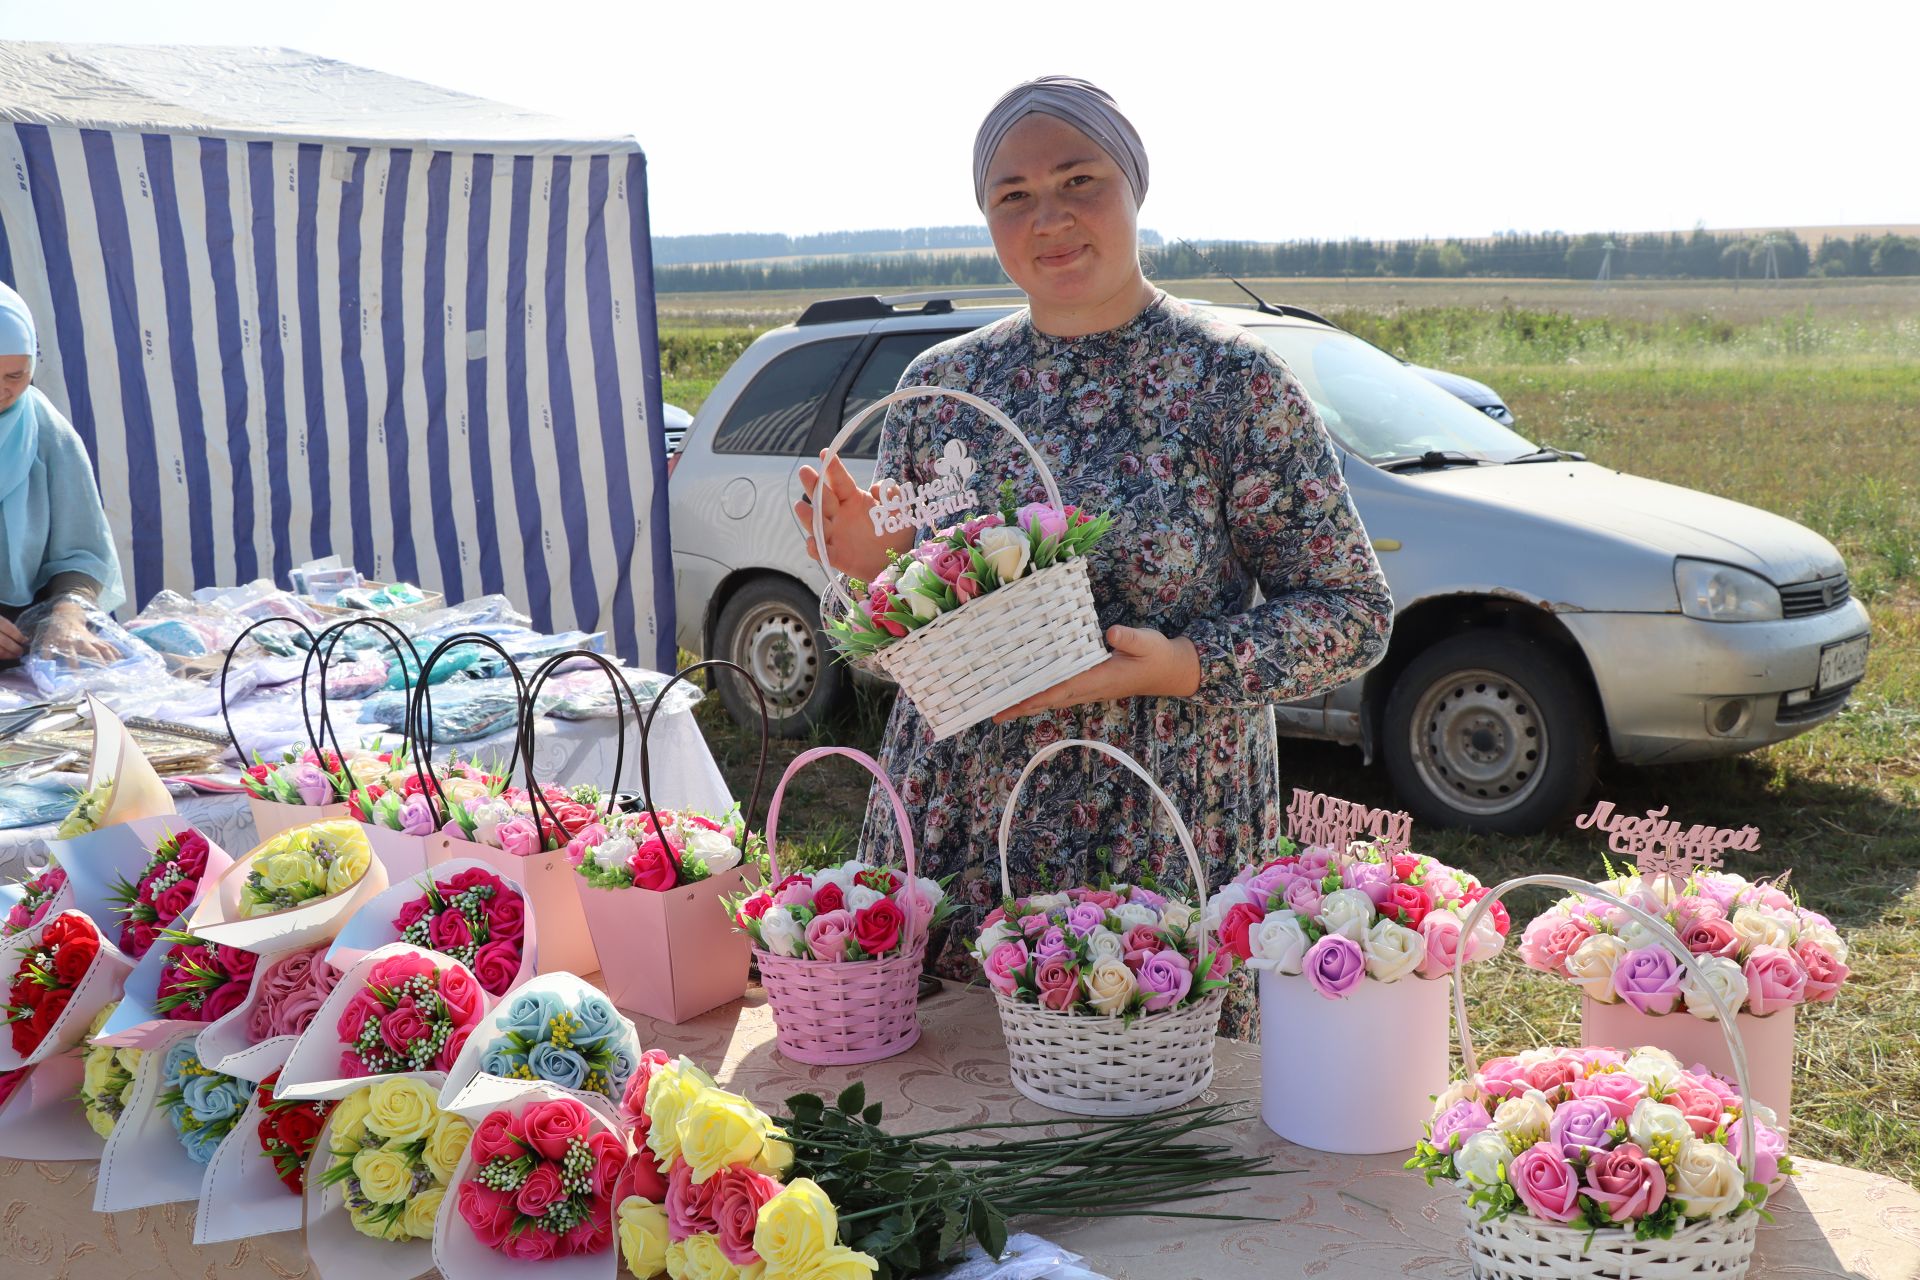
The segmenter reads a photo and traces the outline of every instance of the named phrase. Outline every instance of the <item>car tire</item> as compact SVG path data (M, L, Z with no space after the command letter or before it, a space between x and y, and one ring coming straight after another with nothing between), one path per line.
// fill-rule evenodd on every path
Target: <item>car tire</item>
M751 580L729 597L717 618L712 653L735 662L753 674L767 700L771 732L776 737L806 737L823 725L846 695L849 683L847 667L835 660L821 630L819 600L800 585L786 578L764 577ZM760 706L736 675L716 671L721 698L732 719L744 728L759 729Z
M1561 822L1587 798L1594 784L1598 751L1596 717L1587 689L1563 656L1539 640L1506 632L1476 630L1445 638L1417 655L1399 675L1386 702L1381 751L1390 781L1402 803L1420 822L1492 833L1531 835Z

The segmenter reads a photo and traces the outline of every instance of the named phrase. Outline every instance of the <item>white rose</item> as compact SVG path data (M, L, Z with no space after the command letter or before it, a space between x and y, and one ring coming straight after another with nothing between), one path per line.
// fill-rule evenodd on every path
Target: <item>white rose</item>
M1052 893L1032 896L1026 900L1031 912L1043 914L1059 907L1065 907L1069 905L1068 897L1063 893Z
M1479 1100L1480 1096L1470 1079L1454 1081L1435 1098L1432 1114L1437 1117L1462 1100Z
M1371 899L1364 891L1357 889L1342 889L1326 895L1321 902L1320 918L1329 934L1338 934L1360 944L1377 915Z
M1683 1145L1674 1159L1670 1190L1679 1202L1682 1214L1691 1218L1723 1216L1732 1212L1744 1198L1744 1182L1737 1161L1725 1145L1692 1138Z
M1124 942L1121 936L1103 926L1096 926L1087 935L1085 940L1089 957L1096 963L1111 960L1116 961L1121 960L1124 955Z
M1769 1128L1780 1128L1775 1112L1767 1105L1756 1100L1751 1105L1750 1110L1756 1124L1764 1125Z
M1629 1114L1627 1127L1630 1138L1644 1150L1650 1148L1656 1138L1670 1138L1676 1146L1693 1137L1691 1128L1684 1114L1676 1107L1643 1097Z
M845 890L845 901L848 909L857 912L873 905L886 896L868 886L855 884Z
M687 854L703 859L712 873L716 874L730 869L740 862L740 851L730 839L720 832L697 827L688 828L685 837Z
M1537 1090L1529 1090L1522 1094L1507 1098L1500 1102L1493 1115L1492 1129L1504 1135L1518 1135L1530 1144L1546 1137L1552 1117L1553 1108L1548 1102L1545 1094Z
M1617 935L1628 950L1638 950L1662 945L1662 939L1646 925L1637 919L1630 917L1621 924Z
M1209 898L1201 915L1202 930L1210 936L1217 936L1219 926L1233 906L1243 903L1255 903L1254 895L1244 886L1239 884L1229 884L1216 892Z
M808 954L804 930L787 907L777 906L770 908L761 918L760 926L762 938L766 949L779 956L794 958Z
M515 816L515 811L509 802L495 798L476 805L469 809L469 816L474 820L474 838L481 843L494 846L497 827Z
M1457 1175L1471 1184L1483 1187L1495 1187L1504 1180L1504 1167L1510 1158L1510 1150L1503 1133L1488 1129L1475 1134L1454 1154L1454 1165Z
M1023 933L1006 920L1002 920L983 930L974 947L976 956L983 959L991 954L994 949L1006 942L1023 939Z
M1394 982L1410 974L1424 961L1426 953L1425 939L1419 933L1387 919L1379 919L1368 929L1361 943L1369 975L1379 981Z
M1597 933L1583 942L1566 960L1566 970L1569 977L1591 998L1601 1003L1614 1003L1620 1000L1612 985L1614 972L1627 950L1617 936Z
M1816 924L1810 924L1803 927L1800 934L1801 939L1815 942L1843 965L1848 962L1848 948L1839 933L1830 927Z
M614 834L610 835L595 848L592 854L592 861L602 869L611 870L627 865L637 849L635 842L627 836Z
M1674 1054L1664 1049L1649 1046L1635 1049L1622 1067L1626 1072L1647 1086L1650 1095L1657 1097L1668 1093L1683 1071L1682 1065Z
M1155 910L1142 904L1134 903L1123 903L1112 912L1122 926L1122 932L1141 925L1154 926L1158 925L1160 918Z
M1012 526L996 526L982 531L975 544L1001 583L1009 583L1023 577L1029 566L1031 555L1027 532Z
M1505 945L1505 938L1500 932L1492 914L1484 915L1468 939L1464 949L1469 963L1478 963L1491 958L1499 953Z
M1759 911L1776 922L1789 940L1784 945L1790 950L1798 941L1802 932L1800 916L1797 911L1786 908L1755 908Z
M913 881L918 895L926 904L937 906L945 899L946 893L937 880L927 877L918 877Z
M940 614L941 608L937 600L922 591L939 591L945 586L925 562L915 560L900 575L898 586L901 598L914 616L924 621L929 621Z
M1191 928L1196 912L1192 905L1184 902L1169 901L1168 905L1161 914L1163 928L1185 932Z
M1302 958L1309 944L1300 918L1294 911L1283 908L1270 913L1249 932L1250 967L1259 970L1268 970L1285 975L1299 974L1302 970Z
M1731 959L1715 956L1695 956L1695 962L1705 973L1705 989L1690 969L1682 973L1680 989L1688 1012L1708 1020L1716 1020L1717 1014L1706 988L1718 993L1731 1011L1737 1013L1745 1002L1748 991L1748 984L1741 967Z
M1775 915L1754 907L1740 907L1730 919L1735 936L1740 940L1742 953L1755 946L1766 945L1790 949L1791 943L1787 930Z
M810 874L810 883L816 894L821 887L828 884L834 884L842 890L844 896L851 889L856 872L843 867L817 871Z
M1123 962L1117 959L1102 960L1094 965L1086 978L1089 1005L1097 1012L1109 1016L1117 1016L1123 1013L1136 995L1137 985L1131 972Z

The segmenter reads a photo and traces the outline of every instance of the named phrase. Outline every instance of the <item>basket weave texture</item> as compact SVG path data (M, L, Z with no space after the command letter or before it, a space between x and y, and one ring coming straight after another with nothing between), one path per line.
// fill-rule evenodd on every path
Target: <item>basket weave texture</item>
M1076 557L1027 574L935 619L864 659L896 682L927 723L936 741L946 739L1094 666L1108 657L1084 557ZM1030 456L1051 506L1063 506L1058 486L1043 456L1006 414L985 399L954 389L915 385L889 393L847 422L823 455L830 459L871 418L901 401L930 398L954 399L974 409L1007 432ZM857 607L825 557L824 504L814 504L814 534L823 568L829 570L829 597L841 610Z
M947 613L874 654L871 661L900 686L940 741L1097 665L1108 656L1094 604L1086 558L1076 557L1030 574Z
M1049 1108L1075 1114L1113 1116L1148 1114L1180 1106L1205 1092L1214 1077L1214 1048L1225 992L1222 988L1197 1001L1131 1019L1052 1010L995 993L1013 1084L1022 1095ZM1188 828L1164 791L1137 760L1106 743L1068 738L1036 751L1014 784L1003 812L998 838L1003 896L1013 898L1007 858L1015 806L1027 780L1044 761L1070 748L1085 747L1108 757L1143 780L1170 817L1188 862L1199 901L1207 897L1206 877Z
M1636 1240L1630 1228L1596 1231L1589 1246L1587 1229L1553 1224L1516 1211L1500 1221L1480 1222L1481 1210L1463 1204L1470 1258L1476 1280L1590 1280L1599 1276L1621 1280L1736 1280L1747 1275L1759 1216L1751 1211L1736 1218L1709 1219L1680 1227L1671 1239Z
M929 922L910 901L906 908L906 945L900 955L878 960L832 962L779 956L756 946L753 951L774 1018L777 1048L789 1059L810 1065L861 1064L902 1053L919 1039L917 1004ZM878 781L893 807L909 881L918 875L916 848L902 798L884 772L866 753L839 747L820 747L803 752L792 761L778 783L770 803L766 827L771 883L780 883L777 832L780 807L789 781L806 764L834 754L862 764Z

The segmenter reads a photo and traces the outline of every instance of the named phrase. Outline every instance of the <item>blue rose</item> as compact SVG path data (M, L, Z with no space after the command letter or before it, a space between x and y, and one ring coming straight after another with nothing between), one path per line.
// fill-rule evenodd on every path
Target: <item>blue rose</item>
M503 1039L498 1041L483 1054L481 1060L481 1071L505 1078L514 1078L518 1067L526 1063L528 1057L515 1049L510 1041Z
M191 1159L198 1164L208 1164L225 1135L213 1128L203 1128L181 1134L181 1140Z
M607 1074L616 1094L620 1093L634 1072L637 1062L636 1055L623 1045L614 1045L609 1049Z
M163 1079L170 1090L180 1088L188 1066L200 1067L195 1038L189 1037L178 1042L169 1050L163 1065Z
M527 1059L527 1065L540 1078L565 1088L580 1088L590 1070L586 1059L572 1049L558 1048L550 1042L543 1042L533 1048Z
M512 997L498 1020L500 1030L517 1033L534 1042L547 1038L550 1021L566 1008L560 997L550 992L529 992L523 991Z
M187 1110L197 1120L204 1124L216 1124L237 1115L244 1105L244 1096L239 1093L232 1078L220 1075L195 1076L186 1082L182 1090Z
M626 1028L622 1024L620 1015L610 1001L596 994L582 996L573 1012L578 1025L571 1037L573 1043L584 1049L594 1049L615 1036L625 1039Z

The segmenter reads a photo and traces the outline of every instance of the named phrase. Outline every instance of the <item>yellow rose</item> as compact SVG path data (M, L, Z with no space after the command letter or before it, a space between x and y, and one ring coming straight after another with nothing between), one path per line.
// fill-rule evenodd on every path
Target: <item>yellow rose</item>
M116 1123L116 1118L88 1102L83 1108L86 1119L91 1129L103 1140L109 1138Z
M371 849L362 837L357 848L348 848L337 852L327 871L325 883L326 893L330 895L341 892L357 884L367 871L371 861Z
M449 1182L472 1137L472 1127L464 1118L450 1113L441 1113L422 1154L422 1160L443 1186Z
M337 1104L331 1116L332 1134L336 1143L351 1150L351 1145L366 1139L365 1122L371 1110L370 1096L372 1091L370 1087L360 1089Z
M289 849L258 858L254 869L258 871L266 888L270 890L299 891L322 880L320 868L315 859L303 849Z
M377 1204L401 1204L409 1197L412 1181L412 1166L410 1160L396 1151L383 1147L366 1147L354 1156L352 1162L353 1172L368 1199Z
M103 1094L110 1083L115 1050L107 1047L100 1047L87 1052L83 1067L83 1093L90 1098Z
M782 1280L867 1280L877 1272L877 1262L871 1257L841 1244L833 1244L799 1270L783 1273Z
M113 1013L117 1009L119 1002L117 1000L101 1008L89 1024L86 1035L89 1042L102 1031Z
M681 1142L678 1129L679 1121L691 1102L713 1084L710 1078L685 1056L655 1072L649 1082L645 1103L650 1122L648 1144L659 1158L664 1168L680 1155Z
M617 1209L618 1238L622 1257L628 1272L638 1280L651 1280L667 1268L666 1256L669 1239L669 1220L664 1206L650 1202L639 1196L627 1196Z
M114 1051L114 1059L120 1070L129 1075L136 1073L143 1055L143 1051L135 1048L121 1048Z
M486 798L490 794L486 785L472 779L462 777L444 781L443 786L449 801L455 801L468 808Z
M417 1079L395 1078L381 1081L371 1087L367 1125L376 1134L401 1142L410 1142L424 1137L432 1131L439 1117L434 1091Z
M740 1273L720 1249L716 1237L709 1233L698 1233L668 1246L665 1252L665 1267L673 1280L738 1280Z
M421 1240L429 1240L433 1237L436 1217L445 1193L445 1187L435 1186L422 1191L409 1200L402 1220L405 1230L410 1237Z
M785 1141L779 1130L774 1129L766 1140L759 1156L752 1163L752 1171L783 1180L795 1161L793 1147Z
M350 1224L360 1233L381 1241L401 1242L408 1239L404 1214L382 1215L377 1219L363 1211L349 1209Z
M762 1206L753 1234L753 1247L774 1275L801 1274L838 1241L837 1211L828 1197L814 1181L801 1177Z
M772 1131L770 1119L746 1097L710 1087L692 1097L677 1122L680 1153L690 1167L693 1183L701 1184L725 1168L758 1160ZM652 1123L661 1124L657 1115Z

